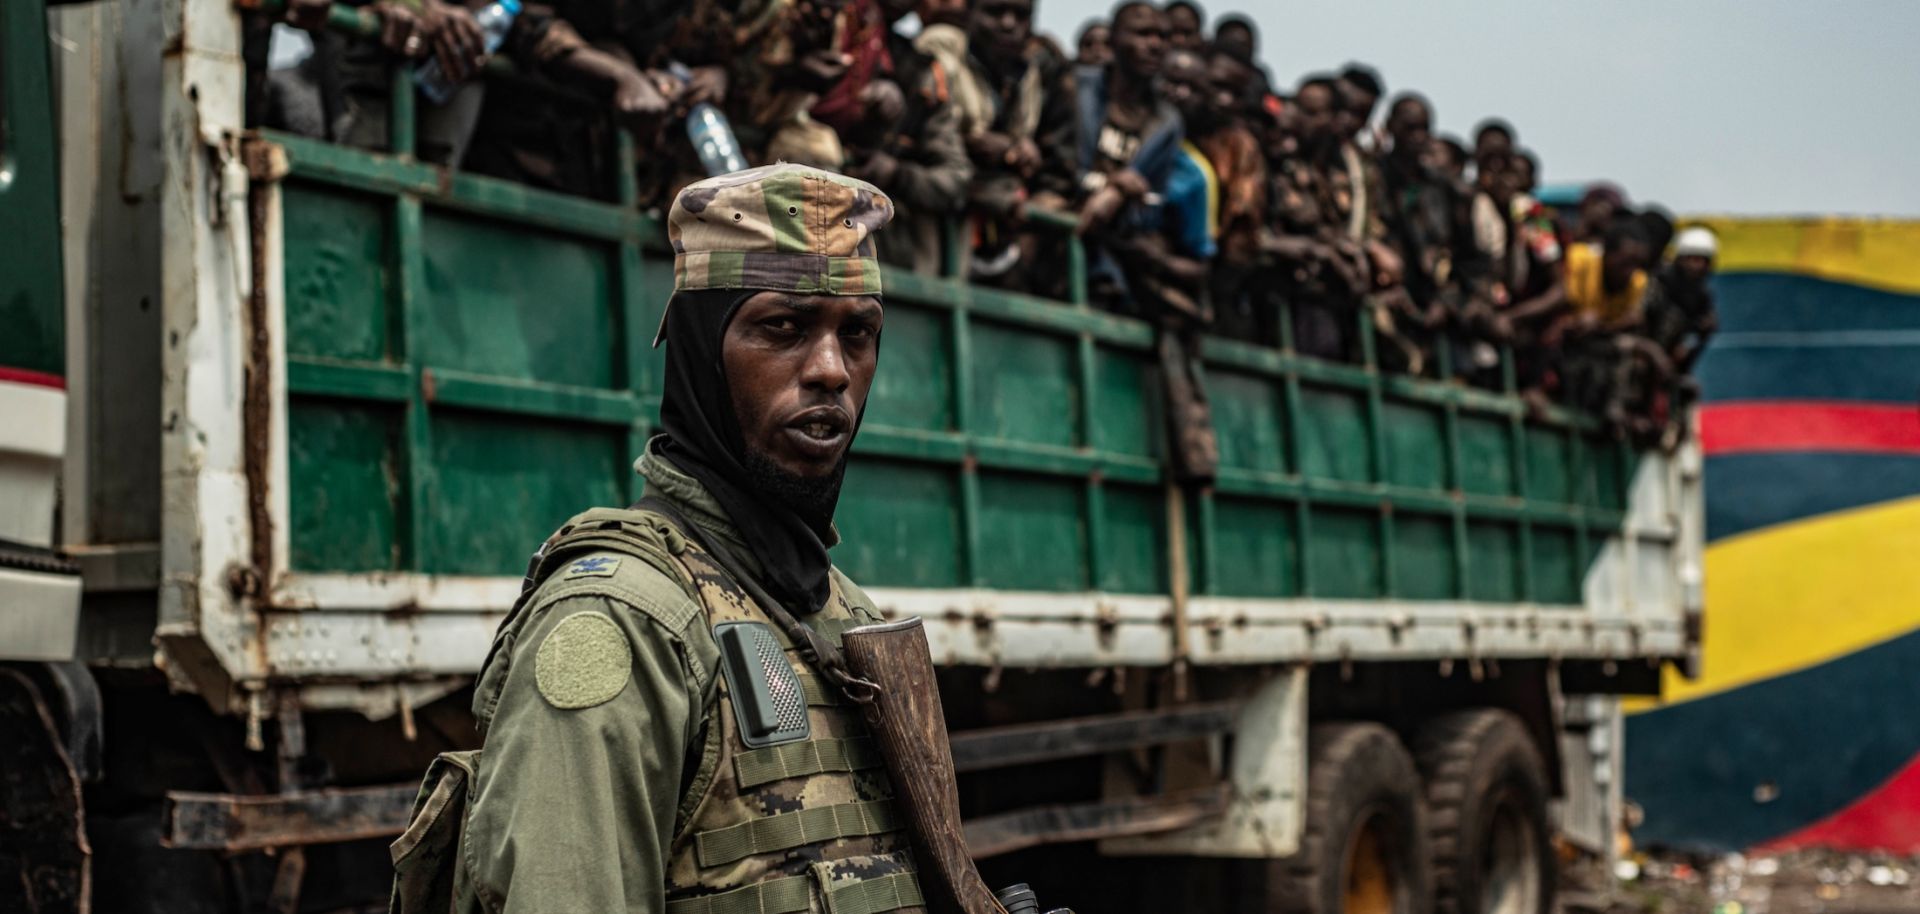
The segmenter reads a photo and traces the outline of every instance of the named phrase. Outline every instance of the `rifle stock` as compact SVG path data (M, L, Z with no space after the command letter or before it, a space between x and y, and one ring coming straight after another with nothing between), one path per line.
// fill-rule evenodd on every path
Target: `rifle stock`
M925 894L932 910L946 914L1007 914L980 876L965 842L959 811L952 756L928 644L921 619L913 619L856 628L845 632L843 650L849 673L880 686L878 696L861 707L883 755L917 855Z

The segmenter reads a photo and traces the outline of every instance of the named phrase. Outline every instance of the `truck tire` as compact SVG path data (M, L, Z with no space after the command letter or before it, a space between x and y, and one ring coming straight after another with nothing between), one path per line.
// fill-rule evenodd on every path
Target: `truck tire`
M1425 817L1414 761L1392 731L1375 723L1324 723L1310 729L1304 830L1298 854L1272 862L1271 910L1285 914L1426 914L1430 909L1431 881Z
M64 748L50 708L31 678L14 669L0 667L0 911L28 914L85 914L90 908L90 849L86 839L81 781Z
M1436 914L1545 914L1553 910L1556 871L1547 812L1548 791L1546 769L1525 725L1513 713L1496 709L1473 709L1446 714L1423 725L1414 742L1416 761L1425 780Z

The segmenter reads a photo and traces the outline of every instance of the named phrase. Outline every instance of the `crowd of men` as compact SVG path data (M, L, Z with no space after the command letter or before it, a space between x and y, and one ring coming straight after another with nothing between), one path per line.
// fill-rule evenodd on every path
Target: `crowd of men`
M975 282L1064 298L1063 233L1030 217L1037 209L1071 213L1088 251L1088 292L1095 304L1154 322L1182 476L1210 478L1216 450L1195 366L1201 331L1333 360L1362 361L1369 336L1380 367L1497 388L1511 375L1533 405L1560 402L1604 417L1623 437L1672 441L1695 362L1716 325L1709 286L1716 241L1704 227L1681 230L1657 207L1636 208L1611 184L1590 186L1575 208L1555 212L1534 198L1541 163L1504 120L1484 120L1468 142L1434 132L1434 105L1415 91L1390 92L1380 73L1362 64L1307 75L1289 90L1274 84L1259 57L1257 27L1243 15L1209 20L1197 3L1130 0L1081 30L1072 54L1033 27L1035 0L546 0L525 6L500 50L520 71L567 90L561 97L514 80L471 81L485 55L471 10L445 0L377 0L383 53L429 60L469 86L442 107L421 102L421 155L555 190L611 198L618 182L605 133L624 128L636 137L641 206L659 207L704 171L686 129L688 114L709 103L725 113L749 164L795 161L840 171L884 189L901 212L882 259L921 272L961 269ZM280 80L261 99L264 120L370 146L384 142L385 63L369 67L364 43L307 63L328 69L303 85L334 83L335 93L303 107L300 87ZM291 0L289 20L317 29L331 0Z

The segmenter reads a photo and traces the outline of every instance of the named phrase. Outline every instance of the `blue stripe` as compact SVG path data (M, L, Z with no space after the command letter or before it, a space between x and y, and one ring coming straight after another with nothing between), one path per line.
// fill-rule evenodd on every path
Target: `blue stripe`
M1721 327L1698 368L1707 401L1769 399L1815 399L1910 402L1920 399L1920 298L1798 275L1771 273L1736 273L1717 276L1715 282Z
M1718 274L1712 281L1723 330L1731 333L1754 332L1819 332L1839 330L1920 329L1920 297L1801 275L1785 273L1739 272Z
M1920 494L1920 456L1879 454L1783 453L1734 454L1707 458L1705 470L1706 535L1709 542L1763 527Z
M1799 672L1628 718L1625 746L1626 793L1646 811L1645 821L1634 833L1636 844L1716 851L1742 849L1802 828L1846 806L1899 771L1920 748L1920 675L1920 633L1912 633Z

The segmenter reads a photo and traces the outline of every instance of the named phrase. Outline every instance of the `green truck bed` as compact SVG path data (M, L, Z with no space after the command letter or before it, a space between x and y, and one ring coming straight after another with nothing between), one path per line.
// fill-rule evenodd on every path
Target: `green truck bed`
M939 658L953 664L1053 666L1495 656L1676 657L1684 654L1698 515L1697 475L1684 460L1633 454L1569 413L1530 418L1518 397L1209 339L1205 372L1222 450L1218 485L1199 493L1169 487L1149 326L1079 305L972 287L955 279L891 273L883 360L841 504L836 561L891 611L926 616ZM218 153L179 164L221 193L185 197L193 211L162 259L194 280L167 299L164 402L188 421L163 433L162 642L202 684L452 682L478 667L531 550L548 531L585 506L631 503L641 493L631 467L657 416L661 354L649 347L672 281L660 223L629 206L569 197L420 164L408 156L411 93L396 94L396 153L372 153L285 135L224 131ZM239 113L202 93L199 128ZM1064 268L1079 282L1078 246Z
M1667 462L1642 460L1570 414L1528 419L1518 398L1210 339L1206 373L1222 447L1219 485L1170 506L1148 326L1081 306L979 288L955 280L891 273L884 357L839 513L838 564L897 608L995 626L1003 616L1158 625L1165 648L1137 654L1150 663L1175 648L1163 620L1173 593L1202 628L1275 622L1285 607L1326 616L1388 606L1405 629L1463 606L1527 610L1536 629L1579 618L1593 569L1627 524L1630 480ZM648 347L672 282L658 223L628 210L292 137L269 136L285 174L272 184L279 255L265 265L274 319L284 321L285 389L269 409L285 437L282 517L265 516L277 545L268 576L274 606L380 611L422 604L483 615L502 610L531 546L581 506L626 503L640 494L630 466L657 416L661 353ZM1182 550L1169 548L1170 521L1186 528Z

